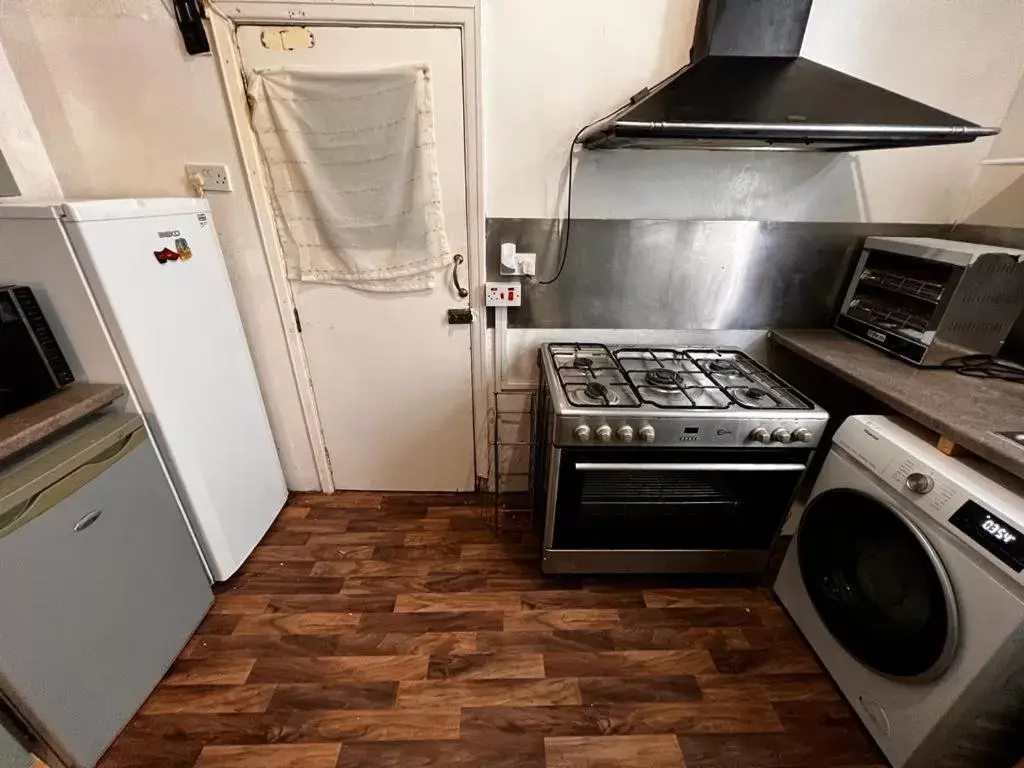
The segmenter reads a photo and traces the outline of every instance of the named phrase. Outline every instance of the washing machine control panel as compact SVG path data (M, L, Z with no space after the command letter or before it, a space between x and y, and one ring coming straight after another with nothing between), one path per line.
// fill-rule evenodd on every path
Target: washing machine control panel
M844 423L835 442L897 495L980 553L1024 585L1024 485L983 463L947 456L921 437L905 431L895 431L892 425L872 417L856 417L859 422L857 430Z

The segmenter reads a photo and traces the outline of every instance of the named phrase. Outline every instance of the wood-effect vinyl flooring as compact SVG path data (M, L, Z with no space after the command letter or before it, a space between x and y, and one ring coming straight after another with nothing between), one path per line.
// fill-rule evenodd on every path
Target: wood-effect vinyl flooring
M101 768L232 768L458 768L462 766L580 768L639 766L646 768L800 768L885 766L883 759L768 589L754 585L697 585L681 578L545 577L539 572L537 543L489 531L473 496L352 493L295 495L238 575L216 588L216 603L167 675L104 757Z

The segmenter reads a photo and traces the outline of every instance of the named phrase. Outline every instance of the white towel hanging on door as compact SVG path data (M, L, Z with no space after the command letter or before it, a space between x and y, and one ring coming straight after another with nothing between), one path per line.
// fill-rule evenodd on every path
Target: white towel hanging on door
M343 72L301 68L267 68L254 71L249 90L253 122L268 173L278 230L290 279L344 284L367 291L402 291L430 289L437 273L451 258L445 231L437 163L429 72L425 65L412 65L376 71Z

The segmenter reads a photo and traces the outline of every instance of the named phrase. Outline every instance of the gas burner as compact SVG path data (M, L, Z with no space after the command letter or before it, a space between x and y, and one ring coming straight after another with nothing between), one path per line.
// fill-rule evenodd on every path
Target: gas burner
M655 369L647 372L644 377L646 383L650 386L661 390L674 391L680 389L680 378L678 373L674 371L666 369Z
M741 405L746 407L755 408L772 409L782 407L782 403L778 400L776 396L763 389L756 387L737 387L729 390L736 401Z
M625 385L620 386L612 386L596 381L591 381L586 383L575 383L567 386L567 395L571 404L586 407L605 407L630 406L637 404Z
M572 367L583 370L588 370L592 368L594 363L593 358L582 356L575 356L572 363Z
M737 371L736 365L732 361L723 359L713 360L708 364L709 369L715 372L724 373L731 373Z

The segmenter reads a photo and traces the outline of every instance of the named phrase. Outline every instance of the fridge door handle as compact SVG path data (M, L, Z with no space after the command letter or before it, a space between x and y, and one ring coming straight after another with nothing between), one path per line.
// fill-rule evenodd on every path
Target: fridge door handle
M75 532L80 532L88 528L96 522L102 514L102 510L92 510L81 518L74 527Z

